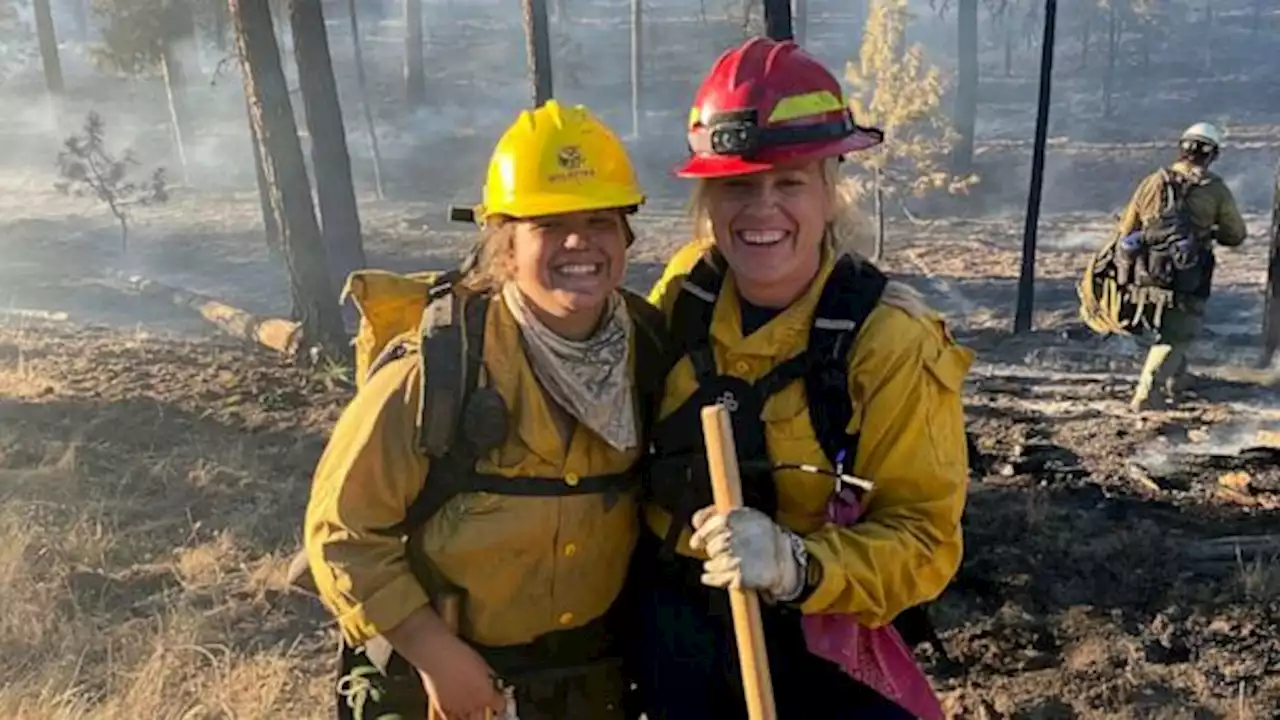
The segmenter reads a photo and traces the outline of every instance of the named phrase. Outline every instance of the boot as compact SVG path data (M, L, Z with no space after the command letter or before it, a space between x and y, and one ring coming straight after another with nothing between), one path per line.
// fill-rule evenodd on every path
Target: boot
M1159 411L1167 409L1167 404L1160 391L1156 389L1157 379L1161 374L1162 367L1168 359L1172 349L1169 345L1158 344L1151 346L1130 404L1131 411L1138 412L1149 410Z

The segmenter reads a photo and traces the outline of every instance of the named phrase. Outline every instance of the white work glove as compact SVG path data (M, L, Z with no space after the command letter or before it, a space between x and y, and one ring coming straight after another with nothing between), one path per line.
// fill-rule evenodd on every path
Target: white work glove
M719 514L712 505L693 514L692 525L695 531L689 543L694 550L704 549L709 557L704 563L704 573L701 578L702 583L711 587L758 590L770 602L789 601L799 596L803 588L807 555L799 537L777 525L764 513L749 507L735 508L727 514Z

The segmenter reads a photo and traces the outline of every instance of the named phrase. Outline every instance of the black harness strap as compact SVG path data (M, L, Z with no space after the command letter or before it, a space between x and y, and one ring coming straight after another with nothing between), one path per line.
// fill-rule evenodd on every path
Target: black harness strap
M849 353L865 320L879 300L887 280L874 266L841 255L819 297L806 349L782 362L754 383L718 374L709 335L715 306L723 286L723 258L713 249L685 278L675 302L671 324L675 339L692 362L699 387L685 405L700 404L731 396L740 406L731 409L740 465L744 473L744 494L754 495L759 510L770 510L774 504L771 471L759 415L768 398L803 378L811 419L820 444L834 467L844 467L856 451L857 437L845 433L853 411L847 383ZM656 431L658 448L650 473L649 495L672 513L672 523L663 542L662 555L673 557L680 533L688 524L694 512L708 501L707 470L700 430L691 425L695 414L686 406L673 412Z

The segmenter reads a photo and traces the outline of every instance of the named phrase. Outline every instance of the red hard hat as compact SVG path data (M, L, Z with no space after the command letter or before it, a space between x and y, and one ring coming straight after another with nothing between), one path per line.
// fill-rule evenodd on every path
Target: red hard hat
M711 178L761 172L784 162L825 158L871 147L883 141L882 130L857 126L844 98L839 81L823 65L792 41L778 41L756 36L720 56L697 91L688 126L690 157L675 173L687 178Z

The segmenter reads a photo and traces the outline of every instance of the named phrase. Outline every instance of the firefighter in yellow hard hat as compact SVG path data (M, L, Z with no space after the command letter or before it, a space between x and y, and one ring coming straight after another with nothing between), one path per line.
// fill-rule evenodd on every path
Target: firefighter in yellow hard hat
M340 627L344 657L338 690L340 717L423 719L431 708L449 718L515 717L578 720L621 718L627 683L620 668L616 610L638 531L635 466L646 450L647 414L662 379L645 373L661 366L663 324L652 305L620 289L632 234L626 217L645 200L623 145L587 108L550 103L519 115L493 150L479 218L483 225L477 262L465 272L433 279L372 272L348 282L365 319L356 345L369 372L340 418L316 471L305 523L305 551L315 586ZM442 619L446 602L461 599L457 627Z
M1246 236L1246 227L1230 189L1221 177L1207 169L1220 153L1224 135L1217 126L1203 121L1187 128L1180 138L1178 160L1169 167L1156 170L1141 181L1116 226L1115 262L1119 286L1141 302L1135 304L1143 323L1153 331L1152 343L1131 401L1133 410L1163 409L1176 399L1187 372L1187 351L1201 331L1215 263L1213 242L1230 247L1240 246Z

